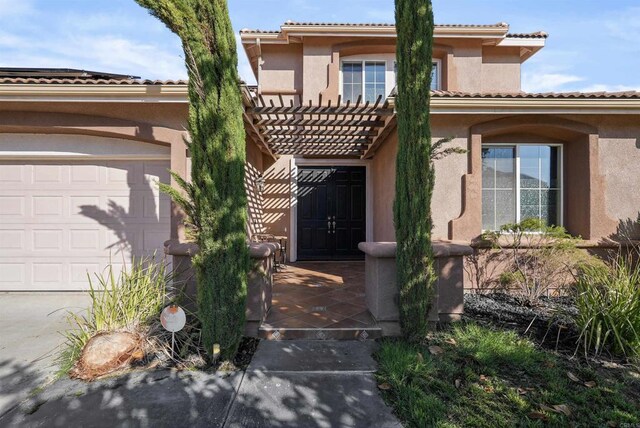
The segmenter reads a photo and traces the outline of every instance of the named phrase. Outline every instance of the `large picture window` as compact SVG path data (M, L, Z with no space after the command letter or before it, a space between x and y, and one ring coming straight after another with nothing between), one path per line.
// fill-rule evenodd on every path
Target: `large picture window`
M484 230L498 230L501 226L531 218L541 219L549 225L561 225L561 147L553 145L523 144L521 145L483 145L482 152L482 222Z
M379 96L386 97L385 75L386 69L386 63L383 61L359 61L355 62L342 62L343 93L342 94L344 102L351 101L352 103L357 101L358 97L362 97L363 101L375 102Z

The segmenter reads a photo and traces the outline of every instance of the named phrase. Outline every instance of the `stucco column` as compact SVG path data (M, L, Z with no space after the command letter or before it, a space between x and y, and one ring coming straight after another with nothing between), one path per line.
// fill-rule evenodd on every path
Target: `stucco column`
M326 88L321 93L325 105L330 99L333 103L337 102L338 96L340 92L339 82L340 74L340 52L335 50L331 54L331 62L328 66L328 84Z
M462 211L459 217L450 221L449 226L449 240L470 241L482 233L482 179L481 175L482 167L482 160L481 156L482 144L482 135L478 133L472 133L469 138L468 151L468 171L462 178Z
M170 169L178 174L182 177L189 178L187 175L187 149L184 141L180 138L171 140L171 152ZM184 232L183 217L183 212L172 200L171 205L171 239L177 239L184 240L185 236ZM171 179L171 185L175 188L179 188L173 177Z
M588 137L588 160L589 198L589 235L582 238L593 240L600 240L610 235L616 231L617 223L607 215L605 201L606 190L604 177L600 172L599 159L599 134L590 134Z

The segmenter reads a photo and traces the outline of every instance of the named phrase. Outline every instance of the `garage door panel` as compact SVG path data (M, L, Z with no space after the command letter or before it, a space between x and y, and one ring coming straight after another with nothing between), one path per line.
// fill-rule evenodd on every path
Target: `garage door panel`
M70 284L73 288L78 289L88 289L88 279L87 274L91 275L92 277L94 273L101 272L104 268L100 263L80 262L76 263L74 262L69 264L69 274Z
M100 230L96 228L94 229L75 229L69 230L69 250L73 252L78 251L97 250L101 250L100 239Z
M155 251L162 257L163 244L170 234L170 198L158 191L155 180L169 181L169 161L68 161L0 161L0 290L77 290L88 289L87 273L102 272L112 260L118 274L126 262L130 263L132 257L151 256Z
M134 185L139 183L139 178L141 175L141 170L140 165L132 162L122 161L109 161L105 163L107 167L106 183L111 185L116 184L128 183L130 185Z
M5 183L10 184L15 183L19 183L24 181L24 174L25 168L20 165L4 165L0 163L0 183Z
M37 288L52 288L59 284L65 283L64 272L64 262L61 261L57 262L34 262L31 266L33 284Z
M100 164L94 165L83 165L70 165L70 184L80 184L82 185L90 183L93 184L98 184L100 181L100 173L102 168Z
M46 221L48 217L63 217L64 196L47 196L37 195L30 198L31 211L34 218L39 221Z
M64 231L61 229L37 229L32 232L33 241L32 242L32 249L36 252L49 252L54 251L58 252L65 249L64 240Z
M25 197L12 195L0 195L0 216L6 217L19 216L21 217L25 215ZM5 221L5 218L0 221Z
M33 183L41 184L46 183L62 183L63 181L64 173L63 169L67 169L61 165L34 165L31 169L33 172Z
M0 229L0 252L3 250L21 250L25 248L25 230Z
M15 262L8 261L6 262L0 262L0 289L18 289L23 287L26 279L26 266L24 262L15 261Z

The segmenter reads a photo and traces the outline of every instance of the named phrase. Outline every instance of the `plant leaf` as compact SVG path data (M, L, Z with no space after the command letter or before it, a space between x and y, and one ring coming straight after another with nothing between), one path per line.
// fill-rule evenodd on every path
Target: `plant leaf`
M429 352L433 355L439 355L444 353L444 351L441 347L436 345L429 346Z
M575 382L581 383L581 381L576 375L569 371L567 373L568 378Z
M572 413L570 407L565 404L559 404L557 405L553 405L553 409L557 412L559 412L567 416L568 417L570 417Z
M455 339L453 338L448 338L444 340L446 341L445 342L449 344L454 345L454 346L458 344L457 343Z
M597 383L594 381L586 381L588 382L584 382L584 385L589 388L592 388L597 386Z
M422 354L423 353L418 352L417 355L417 359L420 363L424 362L424 358Z
M530 419L534 419L546 421L549 418L545 414L539 411L533 411L529 413L528 416Z
M393 387L390 384L385 382L386 383L379 384L378 387L381 390L389 390Z
M459 389L461 387L462 383L463 382L459 379L455 379L455 382L454 383L456 388Z

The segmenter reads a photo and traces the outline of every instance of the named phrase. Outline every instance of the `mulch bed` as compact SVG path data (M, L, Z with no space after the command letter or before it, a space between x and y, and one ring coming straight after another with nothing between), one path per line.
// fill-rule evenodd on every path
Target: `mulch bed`
M580 333L574 321L577 310L571 297L544 297L534 304L523 302L515 297L502 293L491 293L489 294L466 294L464 298L465 313L463 319L484 324L488 324L517 331L521 335L527 336L543 347L561 351L574 352L576 348L576 341Z

